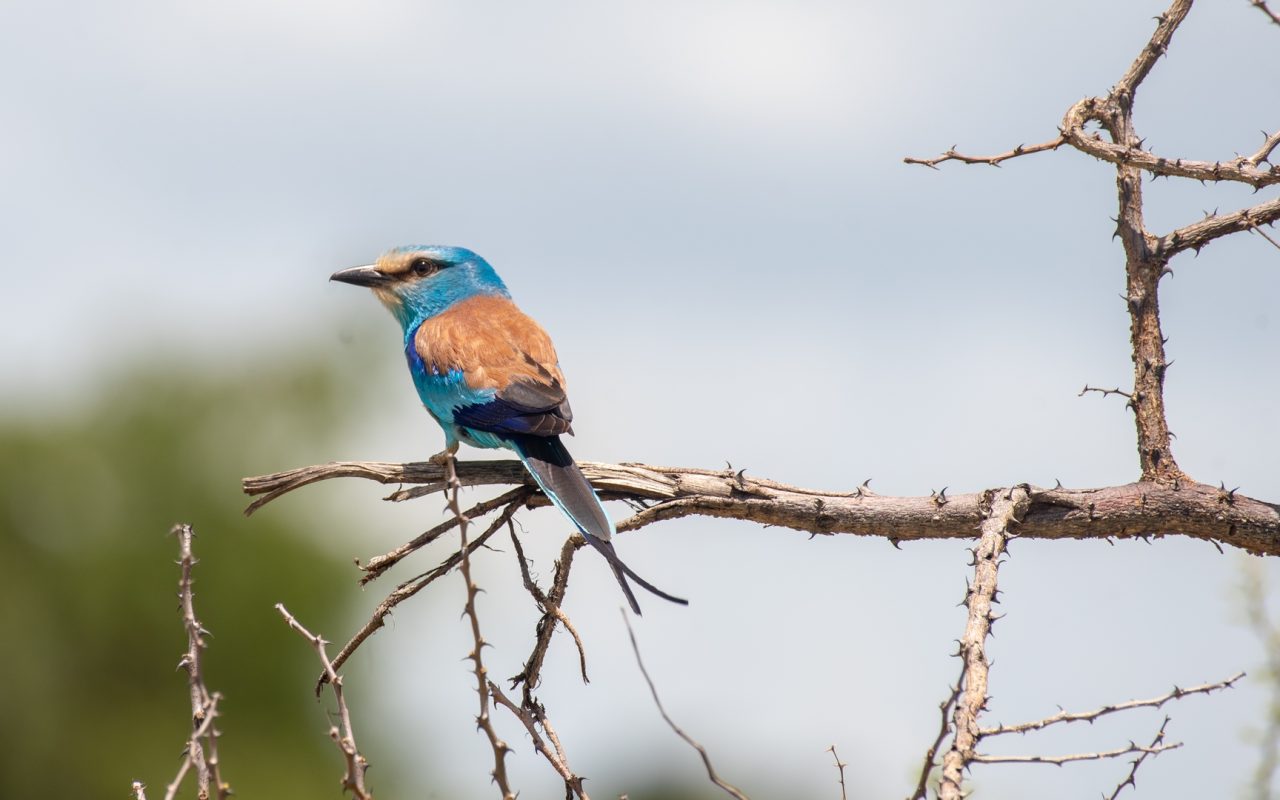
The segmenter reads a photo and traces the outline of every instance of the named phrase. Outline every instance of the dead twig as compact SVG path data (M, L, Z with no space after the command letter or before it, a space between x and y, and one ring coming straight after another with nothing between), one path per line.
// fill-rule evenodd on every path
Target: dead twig
M1228 689L1245 676L1245 672L1240 672L1224 680L1183 688L1175 686L1171 691L1157 697L1105 705L1098 708L1082 712L1068 712L1062 709L1056 714L1038 720L1010 725L1001 724L995 727L982 729L979 734L984 738L1014 733L1024 734L1057 724L1083 721L1091 722L1109 714L1140 708L1159 708L1171 701L1179 700L1185 697L1198 694L1209 694L1215 691Z
M926 752L915 791L906 800L926 800L929 778L933 771L938 765L935 761L938 751L947 735L951 732L951 711L960 696L967 667L966 663L962 659L960 673L947 698L939 705L940 717L940 727L934 740Z
M1115 800L1126 786L1132 786L1136 789L1136 775L1143 762L1151 755L1158 752L1154 748L1160 747L1165 735L1165 730L1170 721L1170 717L1166 716L1156 734L1152 740L1148 750L1141 752L1131 763L1130 769L1125 779L1121 781L1107 798L1107 800Z
M833 743L827 750L832 753L839 775L839 783L841 791L841 800L847 800L846 786L845 781L845 767L848 765L840 760Z
M290 628L297 632L312 645L323 667L326 681L332 688L338 711L339 725L330 725L329 735L342 754L345 762L345 771L342 781L343 789L352 793L356 800L372 800L372 796L365 784L365 774L369 765L367 759L360 753L355 738L349 709L344 694L341 676L337 674L335 666L327 654L326 641L303 626L286 608L281 602L274 606Z
M649 689L660 714L669 727L682 739L697 751L707 771L709 779L718 787L738 800L750 800L747 796L739 789L721 779L716 773L706 749L676 724L668 714L663 706L655 686L644 665L632 627L624 609L622 615L640 671Z
M949 149L939 156L928 159L906 157L902 160L907 164L920 165L936 169L938 164L948 161L957 161L967 164L983 164L993 166L999 166L1001 162L1014 158L1041 152L1056 150L1067 142L1065 136L1060 135L1054 139L1042 143L1029 146L1025 145L1020 145L1008 151L992 156L971 156L957 152L954 147Z
M510 788L505 763L505 756L511 749L498 735L492 724L489 705L490 697L487 670L483 662L482 650L486 643L482 635L475 601L479 590L472 578L467 533L469 521L463 512L459 502L460 482L457 478L453 455L448 454L446 465L448 508L456 518L460 541L459 553L461 554L459 570L466 587L466 601L463 614L468 617L473 640L473 647L467 658L472 661L477 683L478 709L476 720L477 727L484 732L493 752L494 766L491 775L504 800L515 800L516 795Z
M231 794L231 789L221 778L217 747L218 732L214 726L221 694L208 691L204 678L202 655L207 646L204 637L209 633L195 616L192 571L197 560L193 554L192 545L195 534L190 524L177 524L170 532L178 538L180 553L179 599L182 618L188 641L188 648L179 661L178 668L186 670L192 715L192 730L185 749L183 762L165 794L166 800L175 797L186 775L191 769L195 769L197 799L204 800L214 797L223 800Z

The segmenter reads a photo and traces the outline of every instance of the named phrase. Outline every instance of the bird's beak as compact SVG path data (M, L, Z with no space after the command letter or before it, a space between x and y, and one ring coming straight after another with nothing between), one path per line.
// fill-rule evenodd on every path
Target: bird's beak
M350 268L338 271L331 275L330 280L342 282L359 286L375 287L387 284L393 280L390 276L380 271L373 265Z

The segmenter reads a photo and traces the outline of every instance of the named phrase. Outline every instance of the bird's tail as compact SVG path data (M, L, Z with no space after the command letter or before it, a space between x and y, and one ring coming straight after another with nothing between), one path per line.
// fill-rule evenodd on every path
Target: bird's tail
M637 615L642 614L639 605L626 579L628 577L648 591L671 602L686 605L688 601L663 592L639 576L617 556L611 541L614 528L593 489L557 436L548 437L514 434L507 437L523 463L545 495L574 523L591 545L606 558L632 609Z

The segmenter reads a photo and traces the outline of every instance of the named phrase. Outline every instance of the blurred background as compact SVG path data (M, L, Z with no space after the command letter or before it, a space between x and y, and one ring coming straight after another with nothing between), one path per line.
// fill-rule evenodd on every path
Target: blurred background
M1071 102L1106 91L1145 42L1163 2L662 2L622 5L383 2L8 2L0 4L0 270L0 643L0 797L124 797L136 778L160 794L178 766L188 721L171 523L196 526L197 610L214 635L205 661L209 685L223 693L222 773L241 797L337 797L342 765L326 734L330 701L313 699L314 653L271 610L281 600L311 629L343 642L394 582L435 565L448 541L362 592L351 559L370 557L440 521L440 502L382 503L386 488L347 481L310 486L244 519L241 477L336 459L420 460L442 444L404 372L397 326L367 293L326 279L397 244L463 244L486 256L556 340L578 416L570 448L580 459L734 468L804 486L914 495L1024 482L1087 488L1136 478L1132 424L1121 399L1076 396L1083 384L1124 387L1131 379L1112 169L1065 150L988 167L909 168L900 160L949 148L987 154L1051 138ZM722 776L757 797L837 798L830 744L847 763L851 798L908 795L957 664L949 657L964 622L965 544L818 538L728 521L684 519L623 536L618 547L639 573L693 602L686 610L648 598L636 634L669 713L709 749ZM992 644L992 721L1020 721L1251 672L1235 691L1172 705L1168 737L1187 746L1144 764L1137 785L1152 796L1269 796L1256 779L1271 690L1240 586L1265 594L1280 568L1177 537L1154 542L1015 542L1001 577L1004 619ZM1196 478L1276 501L1280 254L1258 236L1239 235L1177 260L1162 296L1171 359L1167 398L1179 464ZM346 667L348 694L378 797L491 798L489 749L475 727L462 580L450 576L404 606ZM591 684L581 684L569 640L553 643L540 695L594 797L711 798L696 755L662 724L633 661L608 569L583 553L565 605L586 642ZM1244 0L1200 3L1138 96L1139 131L1159 154L1212 160L1255 151L1277 122L1280 32ZM515 675L529 649L535 616L506 542L475 560L491 674ZM982 797L1074 797L1115 787L1128 765L1109 761L1068 767L980 767L972 778ZM1148 223L1159 232L1258 201L1246 188L1149 183ZM1163 710L990 746L1007 753L1080 752L1151 739ZM560 797L563 790L512 717L496 715L521 797ZM553 511L520 515L535 576L547 581L566 526Z

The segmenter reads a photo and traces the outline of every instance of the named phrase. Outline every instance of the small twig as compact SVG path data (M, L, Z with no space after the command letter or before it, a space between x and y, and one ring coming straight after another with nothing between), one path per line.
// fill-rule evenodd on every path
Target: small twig
M145 792L146 787L145 784L140 781L133 781L131 787L132 794L135 800L147 800Z
M565 782L567 789L582 800L590 800L583 786L583 778L575 774L569 767L564 751L548 726L544 715L539 719L526 708L516 706L493 681L488 681L488 689L494 702L506 708L521 721L533 741L536 751L542 754ZM549 749L538 730L540 724L548 733L548 738L552 739L555 751Z
M1026 763L1060 765L1073 762L1091 760L1100 760L1119 757L1130 754L1157 754L1182 747L1182 743L1178 742L1166 745L1145 746L1130 742L1127 746L1108 751L1050 756L1035 755L1021 756L1003 756L975 754L970 758L970 762L991 764L1004 763Z
M444 521L424 533L384 554L371 558L360 567L366 574L360 580L361 585L365 585L380 576L407 556L431 543L458 525L458 517L451 516ZM464 513L468 520L474 520L498 508L523 503L533 491L525 487L518 487L492 498L478 503Z
M834 743L826 750L832 753L836 766L839 772L839 783L841 791L841 800L847 800L846 786L845 781L845 768L847 764L841 761L836 751Z
M196 773L197 793L198 800L208 800L212 795L223 800L231 794L230 788L221 779L216 747L218 733L214 726L220 694L210 692L205 684L202 662L202 653L207 646L204 637L208 632L198 620L195 613L192 571L196 561L191 548L195 533L189 524L177 524L170 531L178 538L180 553L179 599L182 617L188 640L188 647L179 662L178 668L186 670L192 715L192 731L187 744L184 760L174 781L167 787L166 798L175 796L189 770L194 768Z
M1131 763L1129 772L1125 779L1118 784L1106 800L1115 800L1126 786L1132 786L1136 791L1136 774L1141 765L1152 752L1148 750L1140 753ZM1163 741L1166 727L1169 723L1171 718L1166 716L1151 743L1150 747L1155 748Z
M741 790L724 781L717 775L706 749L676 724L668 714L663 706L655 686L644 665L633 629L625 611L622 609L622 615L639 668L662 718L677 735L698 752L707 771L709 779L718 787L738 800L750 800Z
M1078 396L1083 396L1087 393L1092 392L1100 393L1105 397L1111 395L1118 395L1132 400L1132 395L1128 392L1119 389L1118 387L1113 389L1107 389L1090 386L1086 384L1082 390L1078 394Z
M1249 0L1250 4L1262 11L1275 25L1280 25L1280 14L1271 10L1265 0Z
M1031 146L1021 145L1003 153L992 156L970 156L958 152L953 148L949 149L939 156L929 159L923 159L911 157L906 157L902 160L907 164L921 165L936 169L938 164L953 160L968 164L984 164L997 167L1001 162L1018 157L1045 151L1056 150L1068 141L1061 135L1052 140Z
M463 550L454 552L439 565L429 572L401 583L380 602L364 625L347 642L334 659L335 669L340 668L370 636L385 625L386 619L395 607L416 594L434 581L450 572L462 560ZM513 501L498 515L481 536L467 545L465 551L468 555L484 545L491 536L514 515L523 501L519 499ZM327 680L322 674L316 688L317 694Z
M274 606L290 628L302 635L314 648L322 664L327 681L331 687L337 704L340 726L330 726L329 734L343 755L346 767L342 782L343 789L351 792L357 800L372 800L372 795L365 785L364 779L369 763L359 751L354 735L349 708L344 695L341 676L337 674L335 666L327 654L327 642L304 627L280 602Z
M516 794L510 789L505 763L505 756L511 749L497 734L490 716L490 696L488 687L487 670L483 662L482 652L485 642L482 635L475 601L479 590L472 578L467 533L469 521L463 512L459 500L461 484L457 478L453 455L449 454L446 466L446 477L449 488L447 506L456 519L459 533L461 558L459 570L466 587L466 601L463 613L469 618L474 647L467 656L472 662L477 682L478 712L476 719L477 727L485 733L493 752L494 768L491 775L504 800L515 800Z
M1269 135L1264 132L1265 141L1258 151L1247 159L1247 162L1256 167L1263 163L1269 163L1270 154L1280 145L1280 131Z
M551 595L544 593L533 580L520 542L512 525L508 524L509 532L521 571L524 586L544 613L536 628L536 642L540 642L545 634L548 642L557 622L563 625L573 638L579 654L580 673L584 683L589 683L586 665L585 646L579 634L567 614L560 605L567 583L567 567L562 571L559 564L570 562L575 548L568 541L562 551L562 560L558 560Z
M1083 721L1091 722L1108 714L1144 707L1159 708L1171 701L1178 700L1191 695L1206 694L1230 688L1245 675L1244 671L1222 681L1183 688L1175 686L1169 693L1153 698L1106 705L1086 712L1062 712L1034 721L1010 725L999 725L995 727L982 729L979 733L983 738L1013 733L1023 734L1045 728L1055 724Z
M907 800L927 800L928 779L936 766L935 759L943 741L951 731L951 723L950 714L953 707L959 699L967 666L962 660L960 673L947 699L939 705L940 717L940 728L934 740L925 755L915 791Z

